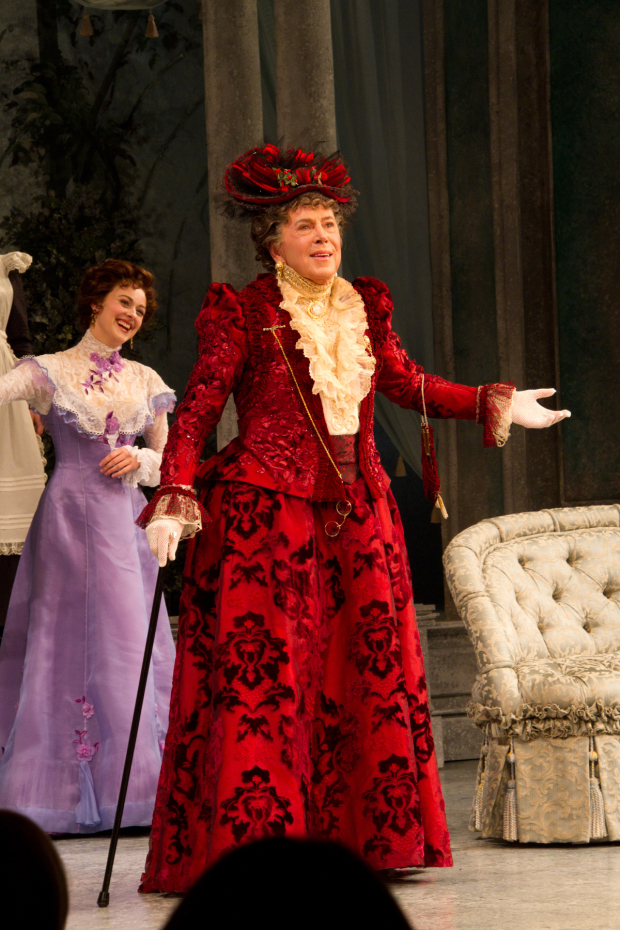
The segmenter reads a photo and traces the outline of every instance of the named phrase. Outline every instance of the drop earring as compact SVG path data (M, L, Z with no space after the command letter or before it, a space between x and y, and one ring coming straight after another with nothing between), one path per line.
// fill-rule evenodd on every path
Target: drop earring
M133 335L130 340L130 347L133 352L134 347L133 342Z

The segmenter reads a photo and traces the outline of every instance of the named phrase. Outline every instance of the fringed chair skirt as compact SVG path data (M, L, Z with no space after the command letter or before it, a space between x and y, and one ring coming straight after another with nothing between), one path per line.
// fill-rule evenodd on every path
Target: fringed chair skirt
M511 736L497 738L485 736L478 771L477 784L469 826L472 831L480 832L484 838L495 838L526 843L588 843L594 840L620 841L620 791L617 778L618 761L620 757L620 736L601 733L596 735L559 738L537 738L529 741Z

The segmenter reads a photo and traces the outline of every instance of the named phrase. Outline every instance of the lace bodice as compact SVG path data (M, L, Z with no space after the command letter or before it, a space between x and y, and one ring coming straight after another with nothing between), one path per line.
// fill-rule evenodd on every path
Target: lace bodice
M175 396L155 371L136 362L124 359L117 350L100 343L89 330L79 344L64 352L21 359L13 370L0 379L0 405L17 400L26 400L34 410L43 415L47 414L53 404L60 416L67 422L74 423L79 431L93 439L105 440L111 448L132 444L134 436L143 435L148 449L130 449L140 462L140 468L123 477L127 484L159 484L159 467L168 429L166 414L174 409Z
M279 283L283 299L281 305L290 315L292 328L301 336L295 346L302 350L309 363L311 376L314 382L313 393L320 395L328 431L333 435L358 433L359 429L359 406L370 390L375 361L369 348L369 341L365 335L368 325L363 299L346 279L335 277L325 296L325 313L318 319L308 312L316 296L316 288L285 265Z

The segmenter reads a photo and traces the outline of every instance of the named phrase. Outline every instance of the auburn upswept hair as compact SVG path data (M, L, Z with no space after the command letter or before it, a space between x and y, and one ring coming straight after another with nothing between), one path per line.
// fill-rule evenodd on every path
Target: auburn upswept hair
M143 290L146 298L146 308L143 323L147 323L157 308L157 296L154 287L154 276L147 270L131 262L119 259L109 258L102 263L87 270L82 280L77 297L77 310L80 325L83 331L87 330L90 324L93 311L92 305L99 306L108 294L118 285L130 285L134 288Z

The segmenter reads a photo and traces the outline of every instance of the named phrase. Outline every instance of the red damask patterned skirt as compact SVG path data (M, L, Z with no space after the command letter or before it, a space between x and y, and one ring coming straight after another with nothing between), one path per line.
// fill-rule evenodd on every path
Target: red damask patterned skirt
M339 841L360 854L373 868L451 866L452 859L433 744L423 664L400 518L392 494L373 502L361 478L347 488L354 507L337 539L329 539L323 527L335 516L333 504L319 504L241 483L212 483L204 500L214 524L189 543L179 624L179 638L169 726L142 891L186 892L209 865L234 846L268 836L308 836Z

